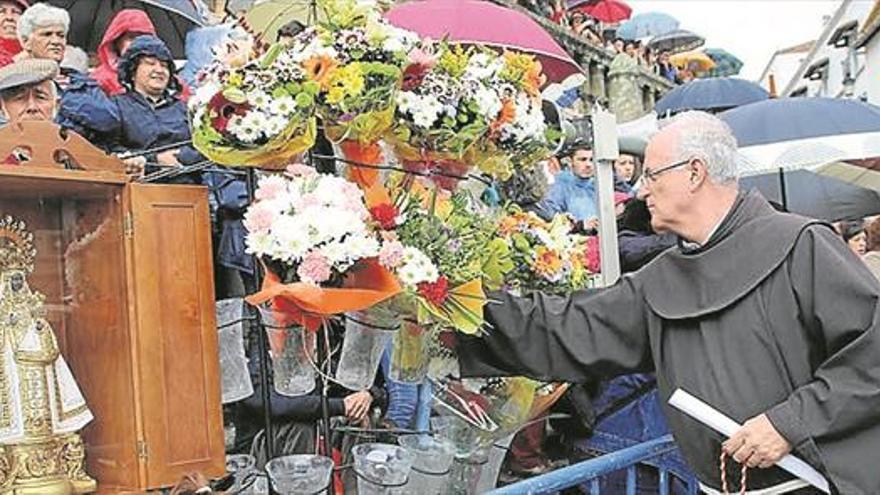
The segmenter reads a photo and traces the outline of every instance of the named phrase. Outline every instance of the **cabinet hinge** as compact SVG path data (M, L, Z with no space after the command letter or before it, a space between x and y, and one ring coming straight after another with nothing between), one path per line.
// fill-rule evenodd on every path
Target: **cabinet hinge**
M133 224L133 220L131 212L125 212L123 222L124 235L127 240L133 238L133 231L134 227Z
M146 442L140 439L137 443L137 454L139 458L147 459L148 455L148 451Z

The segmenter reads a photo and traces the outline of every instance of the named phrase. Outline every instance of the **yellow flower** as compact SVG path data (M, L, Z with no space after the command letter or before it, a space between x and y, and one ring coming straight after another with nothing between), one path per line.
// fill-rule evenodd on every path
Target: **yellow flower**
M336 70L330 75L329 82L329 88L326 99L327 103L335 105L338 104L347 97L355 97L360 95L363 91L365 87L365 81L360 64L355 62L342 67Z
M521 84L524 90L533 95L538 94L540 87L546 82L546 78L543 74L541 65L534 56L510 51L506 51L502 54L505 61L505 68L502 72L502 77L512 83Z
M230 74L228 78L228 81L229 85L234 86L240 86L243 82L243 77L241 73L235 72L231 74Z
M438 63L441 68L453 77L461 77L464 73L470 59L470 50L465 49L462 45L456 45L452 46L447 46L441 55Z

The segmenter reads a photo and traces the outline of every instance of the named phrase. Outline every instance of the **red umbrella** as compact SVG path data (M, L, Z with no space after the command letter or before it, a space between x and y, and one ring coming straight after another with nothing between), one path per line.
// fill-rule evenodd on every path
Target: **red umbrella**
M582 12L604 23L610 24L619 22L630 18L632 12L632 8L622 1L616 0L600 0L578 6L573 10Z
M549 82L559 82L571 75L582 71L577 64L540 25L524 14L488 1L472 0L416 0L397 5L386 13L385 17L394 25L413 31L423 36L438 40L447 37L451 40L464 43L476 43L521 51L536 55L541 62Z

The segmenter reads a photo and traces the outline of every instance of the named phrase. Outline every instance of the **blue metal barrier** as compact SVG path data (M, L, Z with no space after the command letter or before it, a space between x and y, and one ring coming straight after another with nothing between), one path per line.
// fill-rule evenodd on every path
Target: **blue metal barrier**
M547 494L557 492L566 488L588 483L590 495L600 495L600 477L623 469L627 470L627 495L634 495L636 491L636 468L640 462L657 457L674 450L676 446L671 434L649 441L596 458L585 461L494 490L488 495ZM659 468L659 495L668 495L670 491L670 474L668 470ZM697 484L692 482L688 484L688 494L697 494Z

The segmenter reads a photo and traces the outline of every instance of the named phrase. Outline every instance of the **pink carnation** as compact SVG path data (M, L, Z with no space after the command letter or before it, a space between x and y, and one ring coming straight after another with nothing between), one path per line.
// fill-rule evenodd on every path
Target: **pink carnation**
M255 192L255 198L258 200L270 200L274 199L286 191L287 183L282 177L276 176L272 176L260 181L258 189Z
M286 174L294 177L299 176L308 176L313 175L317 173L315 169L301 163L294 163L287 166L286 170Z
M383 244L379 252L379 261L381 265L387 268L392 269L396 268L402 264L404 247L399 241L391 241Z
M318 284L327 281L331 275L331 267L327 260L323 255L316 251L310 251L304 258L297 270L297 274L300 279L305 282L310 282Z
M263 203L258 202L248 209L244 216L244 225L249 232L256 233L266 232L271 228L275 220L275 213L267 206Z
M408 57L408 61L412 64L423 66L429 69L433 67L436 63L437 57L425 51L420 48L415 48L409 52Z

